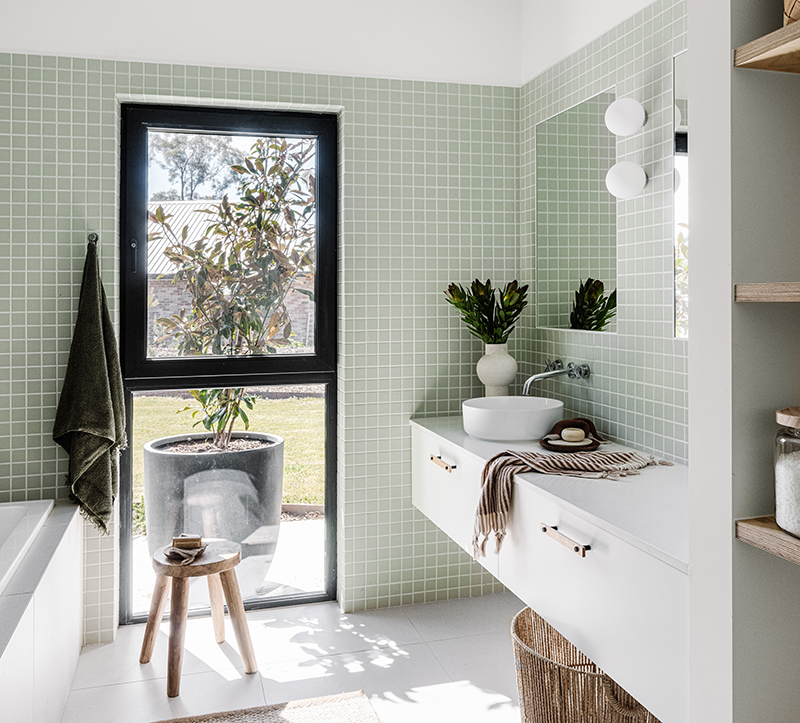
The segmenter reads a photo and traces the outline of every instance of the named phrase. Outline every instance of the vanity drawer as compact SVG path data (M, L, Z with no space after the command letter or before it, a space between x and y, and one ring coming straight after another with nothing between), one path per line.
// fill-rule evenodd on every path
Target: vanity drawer
M665 723L679 723L687 719L688 671L688 575L568 511L523 480L516 480L508 533L499 557L499 576L502 582ZM579 544L590 546L583 558L542 531L541 523L558 527L558 532Z
M416 507L465 550L472 554L472 541L475 512L480 494L480 479L483 463L459 446L448 442L437 436L412 426L412 503ZM498 559L493 555L480 560L481 564L497 577Z

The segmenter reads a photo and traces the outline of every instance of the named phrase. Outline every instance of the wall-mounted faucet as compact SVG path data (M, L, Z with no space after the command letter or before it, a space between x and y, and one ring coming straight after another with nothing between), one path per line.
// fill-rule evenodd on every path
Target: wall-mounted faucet
M588 379L590 375L590 367L586 364L577 365L571 362L564 369L563 362L559 359L554 361L546 360L546 371L530 376L524 383L522 394L526 396L529 394L532 383L546 379L566 374L573 379L579 378Z

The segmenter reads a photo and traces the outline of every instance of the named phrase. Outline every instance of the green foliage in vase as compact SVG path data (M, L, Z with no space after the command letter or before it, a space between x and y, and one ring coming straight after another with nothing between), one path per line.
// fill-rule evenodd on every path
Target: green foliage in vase
M506 343L520 314L527 304L526 298L528 286L519 286L517 279L509 283L502 289L494 289L490 280L482 283L476 278L466 290L459 284L451 283L444 293L448 302L458 309L471 334L488 344Z
M572 311L570 315L570 328L597 331L602 331L616 314L616 290L606 297L604 293L604 285L601 281L588 278L575 293L575 298Z

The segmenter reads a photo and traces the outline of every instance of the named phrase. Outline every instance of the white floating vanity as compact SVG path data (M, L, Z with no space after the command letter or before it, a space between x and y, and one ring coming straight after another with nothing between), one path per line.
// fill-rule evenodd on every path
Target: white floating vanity
M508 533L499 556L494 554L494 537L487 543L487 557L478 561L665 723L682 723L687 720L688 672L688 467L677 465L649 467L619 481L529 474L516 475ZM486 459L507 448L548 453L535 442L488 442L465 434L461 416L412 419L412 503L471 555L474 516L480 490L480 475ZM621 444L600 447L609 451L625 451ZM575 543L574 547L558 543L559 535ZM544 528L558 528L555 534L543 534ZM582 558L579 548L590 547Z

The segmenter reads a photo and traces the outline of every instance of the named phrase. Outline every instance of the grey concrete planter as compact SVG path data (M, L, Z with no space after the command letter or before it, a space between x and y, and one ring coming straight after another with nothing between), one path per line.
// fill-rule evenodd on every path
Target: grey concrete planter
M163 448L172 443L192 439L210 438L209 434L185 434L153 440L144 445L145 508L148 544L151 554L158 548L171 543L172 537L184 532L200 534L204 537L218 537L242 543L242 556L263 555L271 561L277 542L281 516L284 440L276 435L250 432L234 433L234 438L260 439L272 443L268 446L249 450L193 453L173 452Z

